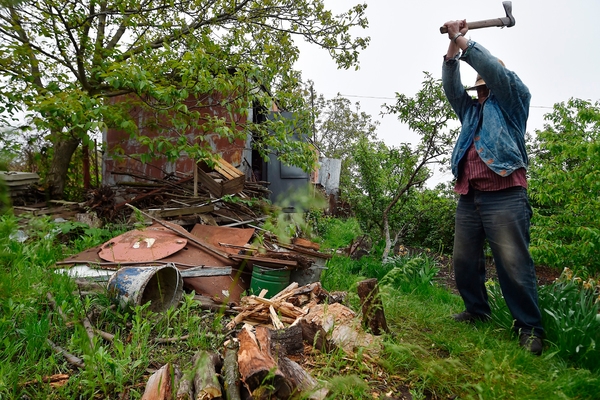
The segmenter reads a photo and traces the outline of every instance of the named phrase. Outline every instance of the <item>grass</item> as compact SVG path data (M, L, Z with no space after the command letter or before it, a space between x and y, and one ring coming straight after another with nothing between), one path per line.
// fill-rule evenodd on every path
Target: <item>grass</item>
M348 305L358 311L360 307L356 291L357 281L372 277L378 278L390 333L384 336L382 351L377 357L367 352L351 357L338 350L331 354L311 353L305 367L330 389L329 399L407 398L426 399L595 399L600 383L600 354L594 344L600 331L597 318L596 287L567 276L555 285L539 290L549 339L547 349L541 357L534 356L519 348L510 330L511 321L497 287L490 284L494 321L472 325L455 323L448 315L462 310L462 299L435 283L436 262L427 256L395 257L384 264L373 256L354 261L342 256L334 256L321 277L326 290L344 290L349 292ZM190 294L186 295L179 306L155 315L144 306L126 310L114 307L106 294L91 295L81 294L71 279L51 272L55 262L105 241L123 231L124 227L115 227L109 230L90 230L76 224L59 227L47 220L0 217L0 398L63 399L81 398L140 399L150 370L171 362L178 364L184 371L189 368L193 354L200 349L220 349L227 335L226 317L201 310ZM63 356L52 351L48 339L84 360L85 368L73 369ZM115 335L111 342L96 335L91 342L81 322L87 316L95 327ZM55 388L43 382L43 378L60 373L70 374L66 384ZM187 339L161 345L156 339L180 337L187 334ZM48 292L56 302L57 308L50 305Z

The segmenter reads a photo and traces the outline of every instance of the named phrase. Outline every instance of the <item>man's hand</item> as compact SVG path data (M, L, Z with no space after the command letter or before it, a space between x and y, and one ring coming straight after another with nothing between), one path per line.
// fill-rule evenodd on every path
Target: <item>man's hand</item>
M450 40L454 40L456 36L459 32L460 33L464 36L468 31L468 25L466 20L455 20L453 21L449 21L444 24L448 31L448 36Z

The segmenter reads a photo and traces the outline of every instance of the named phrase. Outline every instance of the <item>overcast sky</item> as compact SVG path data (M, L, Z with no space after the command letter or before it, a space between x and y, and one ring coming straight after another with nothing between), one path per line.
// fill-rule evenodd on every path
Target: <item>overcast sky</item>
M366 12L370 27L361 34L372 37L369 47L360 54L360 70L338 70L326 51L301 43L301 57L296 66L301 71L304 80L313 80L315 92L332 99L338 92L354 102L360 102L361 109L381 121L377 136L391 146L414 141L415 136L395 118L389 116L382 119L379 115L383 103L393 103L396 91L412 97L421 87L425 70L437 78L441 78L441 65L448 46L449 38L438 31L447 20L464 19L474 21L505 16L502 0L423 0L411 1L389 0L364 0L368 5ZM493 54L504 61L507 67L516 72L529 88L532 95L528 132L543 128L543 115L549 112L555 103L566 101L572 97L595 101L600 100L600 29L597 24L600 13L600 0L514 0L512 4L516 25L510 28L488 28L469 31L468 37L486 47ZM360 2L356 0L325 0L325 4L336 13ZM474 83L476 73L465 63L461 63L463 83L468 86Z

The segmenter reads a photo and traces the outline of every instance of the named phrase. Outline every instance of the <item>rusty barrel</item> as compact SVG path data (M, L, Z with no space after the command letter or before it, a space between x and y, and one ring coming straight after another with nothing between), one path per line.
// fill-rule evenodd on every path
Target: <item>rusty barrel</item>
M181 299L183 294L183 277L177 268L172 265L168 264L163 266L144 266L124 267L115 272L109 280L108 285L109 292L113 297L117 301L124 307L128 306L133 307L150 302L149 309L154 312L161 312L166 310L173 305L177 305Z
M253 267L250 287L253 294L257 295L264 289L268 290L268 291L264 298L271 298L289 285L290 279L290 270L286 268L280 268L276 269L255 265Z

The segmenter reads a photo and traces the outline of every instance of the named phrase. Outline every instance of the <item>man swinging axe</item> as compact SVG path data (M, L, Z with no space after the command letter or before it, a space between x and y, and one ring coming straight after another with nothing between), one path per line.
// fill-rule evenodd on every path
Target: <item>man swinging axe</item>
M491 314L485 283L486 277L484 245L486 238L493 255L502 292L514 320L514 329L523 348L539 356L542 352L544 331L538 304L537 283L533 261L529 251L531 208L528 201L526 171L528 164L525 142L526 125L531 94L518 76L480 44L466 37L471 24L464 20L446 22L442 28L448 34L449 44L442 68L442 78L445 94L462 124L461 130L452 153L451 166L455 181L454 190L460 195L455 218L455 233L453 259L456 283L466 309L452 318L459 322L479 323L489 321ZM475 85L466 89L461 82L459 61L467 62L478 73ZM469 95L470 90L476 90L476 100Z

